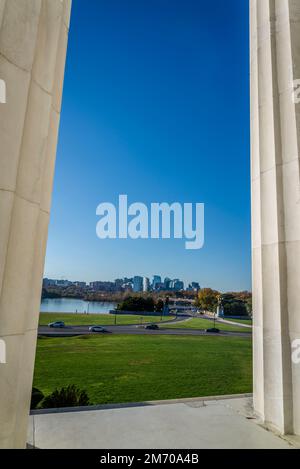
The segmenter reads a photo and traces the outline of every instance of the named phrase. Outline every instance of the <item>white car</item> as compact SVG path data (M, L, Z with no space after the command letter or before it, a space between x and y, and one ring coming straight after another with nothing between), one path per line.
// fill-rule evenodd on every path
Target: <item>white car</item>
M65 323L62 321L57 321L55 322L50 323L49 322L48 327L53 328L63 328L65 327Z
M103 327L101 326L91 326L90 328L89 326L89 330L90 332L105 333L109 333L109 331Z

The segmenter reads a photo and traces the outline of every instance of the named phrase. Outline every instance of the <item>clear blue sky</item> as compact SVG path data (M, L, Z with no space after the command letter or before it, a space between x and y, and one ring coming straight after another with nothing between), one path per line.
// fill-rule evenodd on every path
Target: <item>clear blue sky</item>
M193 280L220 290L251 289L250 248L249 76L248 27L248 2L239 0L150 0L88 0L73 0L73 4L53 199L45 272L46 277L76 280L111 280L123 276L159 274L188 282ZM183 240L100 240L96 237L96 206L102 202L116 202L119 194L128 194L129 202L205 202L205 247L198 251L186 251Z

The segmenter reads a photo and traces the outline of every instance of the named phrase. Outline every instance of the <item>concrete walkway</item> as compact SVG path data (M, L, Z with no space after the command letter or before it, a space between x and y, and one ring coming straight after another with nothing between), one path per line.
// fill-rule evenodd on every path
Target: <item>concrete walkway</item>
M252 330L252 325L243 323L242 322L238 322L233 319L229 319L218 317L215 318L216 323L221 323L238 326L242 328L247 328ZM206 315L208 314L201 316L204 319L211 320L209 321L214 321L214 317L212 313L212 315ZM201 317L199 316L197 316L197 317Z
M233 320L227 319L217 318L217 322L218 322L226 324L235 325L240 327L249 328L247 329L252 329L252 325L248 324L241 323Z
M104 406L87 410L78 410L70 409L50 411L38 411L31 415L28 431L28 443L38 448L67 449L165 449L246 448L288 449L292 447L290 443L263 428L253 419L252 410L252 399L248 397L219 398L190 399L115 406Z

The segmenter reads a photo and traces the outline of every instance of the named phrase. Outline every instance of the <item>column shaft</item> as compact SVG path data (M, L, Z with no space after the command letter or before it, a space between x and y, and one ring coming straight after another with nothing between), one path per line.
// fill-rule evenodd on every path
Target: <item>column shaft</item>
M7 93L5 104L0 104L0 302L0 337L6 344L6 364L0 364L0 448L22 448L26 445L27 424L31 393L43 272L57 141L71 4L70 0L0 0L0 79L5 80Z
M283 433L300 433L299 419L300 405L300 388L299 384L300 366L292 362L292 350L293 340L300 337L300 218L299 137L298 106L293 98L293 82L297 77L300 65L299 2L292 0L250 0L251 41L251 118L252 208L252 260L253 282L254 342L253 350L254 364L254 406L257 413L267 425Z

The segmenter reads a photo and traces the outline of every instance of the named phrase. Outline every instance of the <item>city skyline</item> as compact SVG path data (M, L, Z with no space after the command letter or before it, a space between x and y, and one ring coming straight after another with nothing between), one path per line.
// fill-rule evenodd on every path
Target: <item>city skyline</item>
M125 291L130 289L134 292L161 291L197 291L201 289L199 282L195 281L188 283L186 283L179 278L161 277L163 276L157 274L150 277L144 276L134 275L130 277L119 278L112 280L94 280L89 282L81 280L62 279L43 277L43 287L59 286L63 287L74 286L85 288L85 287L94 288L100 290L113 285L116 287L116 291Z

